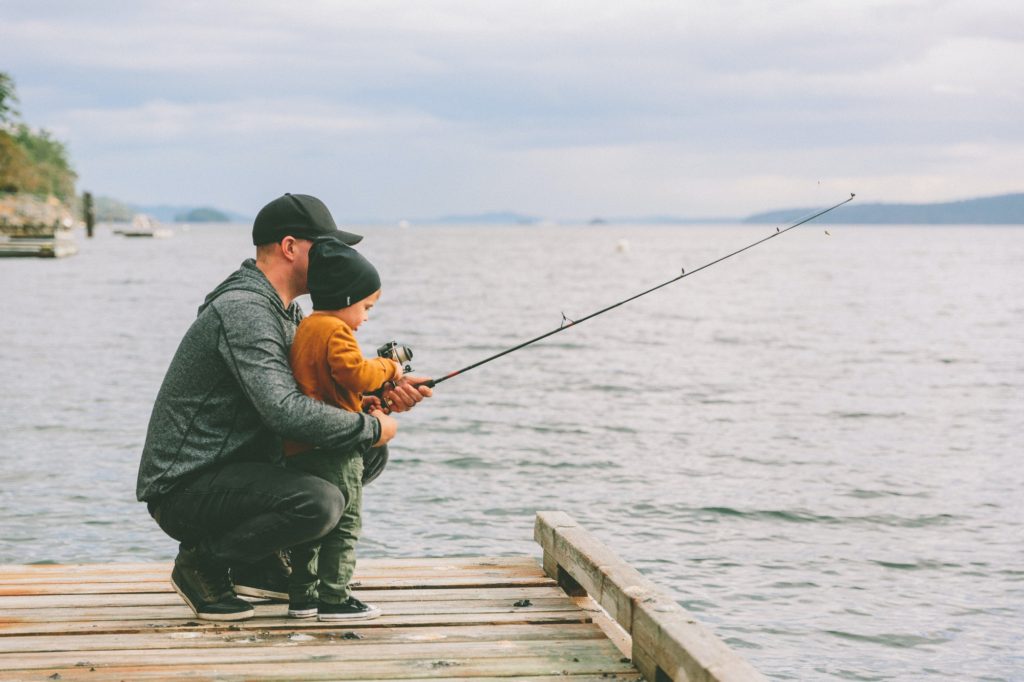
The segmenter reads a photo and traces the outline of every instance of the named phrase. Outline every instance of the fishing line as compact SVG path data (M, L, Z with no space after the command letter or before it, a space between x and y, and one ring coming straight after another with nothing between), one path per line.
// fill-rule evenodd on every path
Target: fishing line
M777 227L774 233L690 271L682 270L681 274L662 283L576 320L571 320L562 313L562 322L559 327L521 343L436 379L432 379L418 384L433 387L441 383L506 355L512 353L623 305L694 274L779 236L795 228L830 212L854 199L855 194L851 193L849 198L830 207L801 219L783 229Z

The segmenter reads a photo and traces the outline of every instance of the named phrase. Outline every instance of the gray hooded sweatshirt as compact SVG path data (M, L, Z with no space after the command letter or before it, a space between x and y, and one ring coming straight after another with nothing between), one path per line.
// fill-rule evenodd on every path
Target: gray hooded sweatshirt
M347 412L303 395L296 385L289 364L289 351L302 311L295 302L285 309L279 296L251 258L209 294L176 351L154 404L139 468L136 495L140 501L156 501L183 478L214 465L235 461L281 462L281 438L310 443L325 449L346 449L365 453L380 436L380 423L369 415Z

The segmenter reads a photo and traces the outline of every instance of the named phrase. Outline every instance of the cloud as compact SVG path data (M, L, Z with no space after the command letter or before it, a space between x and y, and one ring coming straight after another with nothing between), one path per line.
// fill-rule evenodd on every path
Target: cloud
M215 103L185 104L156 100L138 106L113 109L94 108L69 110L63 115L69 131L79 131L95 144L150 145L186 142L208 142L273 135L312 136L323 138L361 134L401 134L409 132L429 134L440 125L437 121L422 115L402 115L397 112L358 111L348 107L334 106L319 101L253 99Z
M410 215L503 206L561 215L577 211L733 214L757 210L784 191L796 201L815 194L822 176L857 180L888 200L944 198L957 187L1024 187L1022 171L1004 167L1003 159L1024 142L1018 117L1024 85L1024 42L1015 30L1017 9L997 0L958 3L939 0L789 1L767 4L744 0L705 3L652 0L633 2L450 1L365 3L316 0L297 9L267 0L245 3L79 2L6 2L0 31L0 59L17 77L25 115L70 139L84 183L96 178L121 193L139 192L135 163L162 168L161 182L146 192L213 192L195 182L201 165L220 181L219 191L235 208L252 200L251 183L273 185L273 174L251 165L263 157L313 180L326 177L359 191L352 210ZM967 159L964 149L984 150L988 157ZM132 161L131 150L144 150L147 158Z

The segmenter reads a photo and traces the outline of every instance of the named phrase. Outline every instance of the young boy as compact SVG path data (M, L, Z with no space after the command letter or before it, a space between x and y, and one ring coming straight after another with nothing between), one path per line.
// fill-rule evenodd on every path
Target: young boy
M322 239L315 242L309 253L308 281L314 312L300 323L291 348L290 361L298 386L306 395L350 411L359 412L363 406L363 393L378 389L386 382L401 379L402 367L391 359L363 357L354 335L380 296L380 280L376 268L355 250L333 239ZM349 585L355 566L355 545L360 535L363 462L360 452L319 450L303 443L285 442L287 465L316 475L338 486L344 495L346 506L338 525L319 540L291 548L293 571L290 577L288 616L296 618L318 617L321 621L364 619L380 616L380 610L353 597ZM380 409L377 401L372 409Z

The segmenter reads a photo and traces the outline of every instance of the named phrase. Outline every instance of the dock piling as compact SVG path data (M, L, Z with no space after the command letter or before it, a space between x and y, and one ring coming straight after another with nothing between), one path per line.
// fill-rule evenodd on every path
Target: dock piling
M92 238L94 235L95 217L95 211L92 194L89 192L83 192L83 216L86 228L86 233L88 238Z

